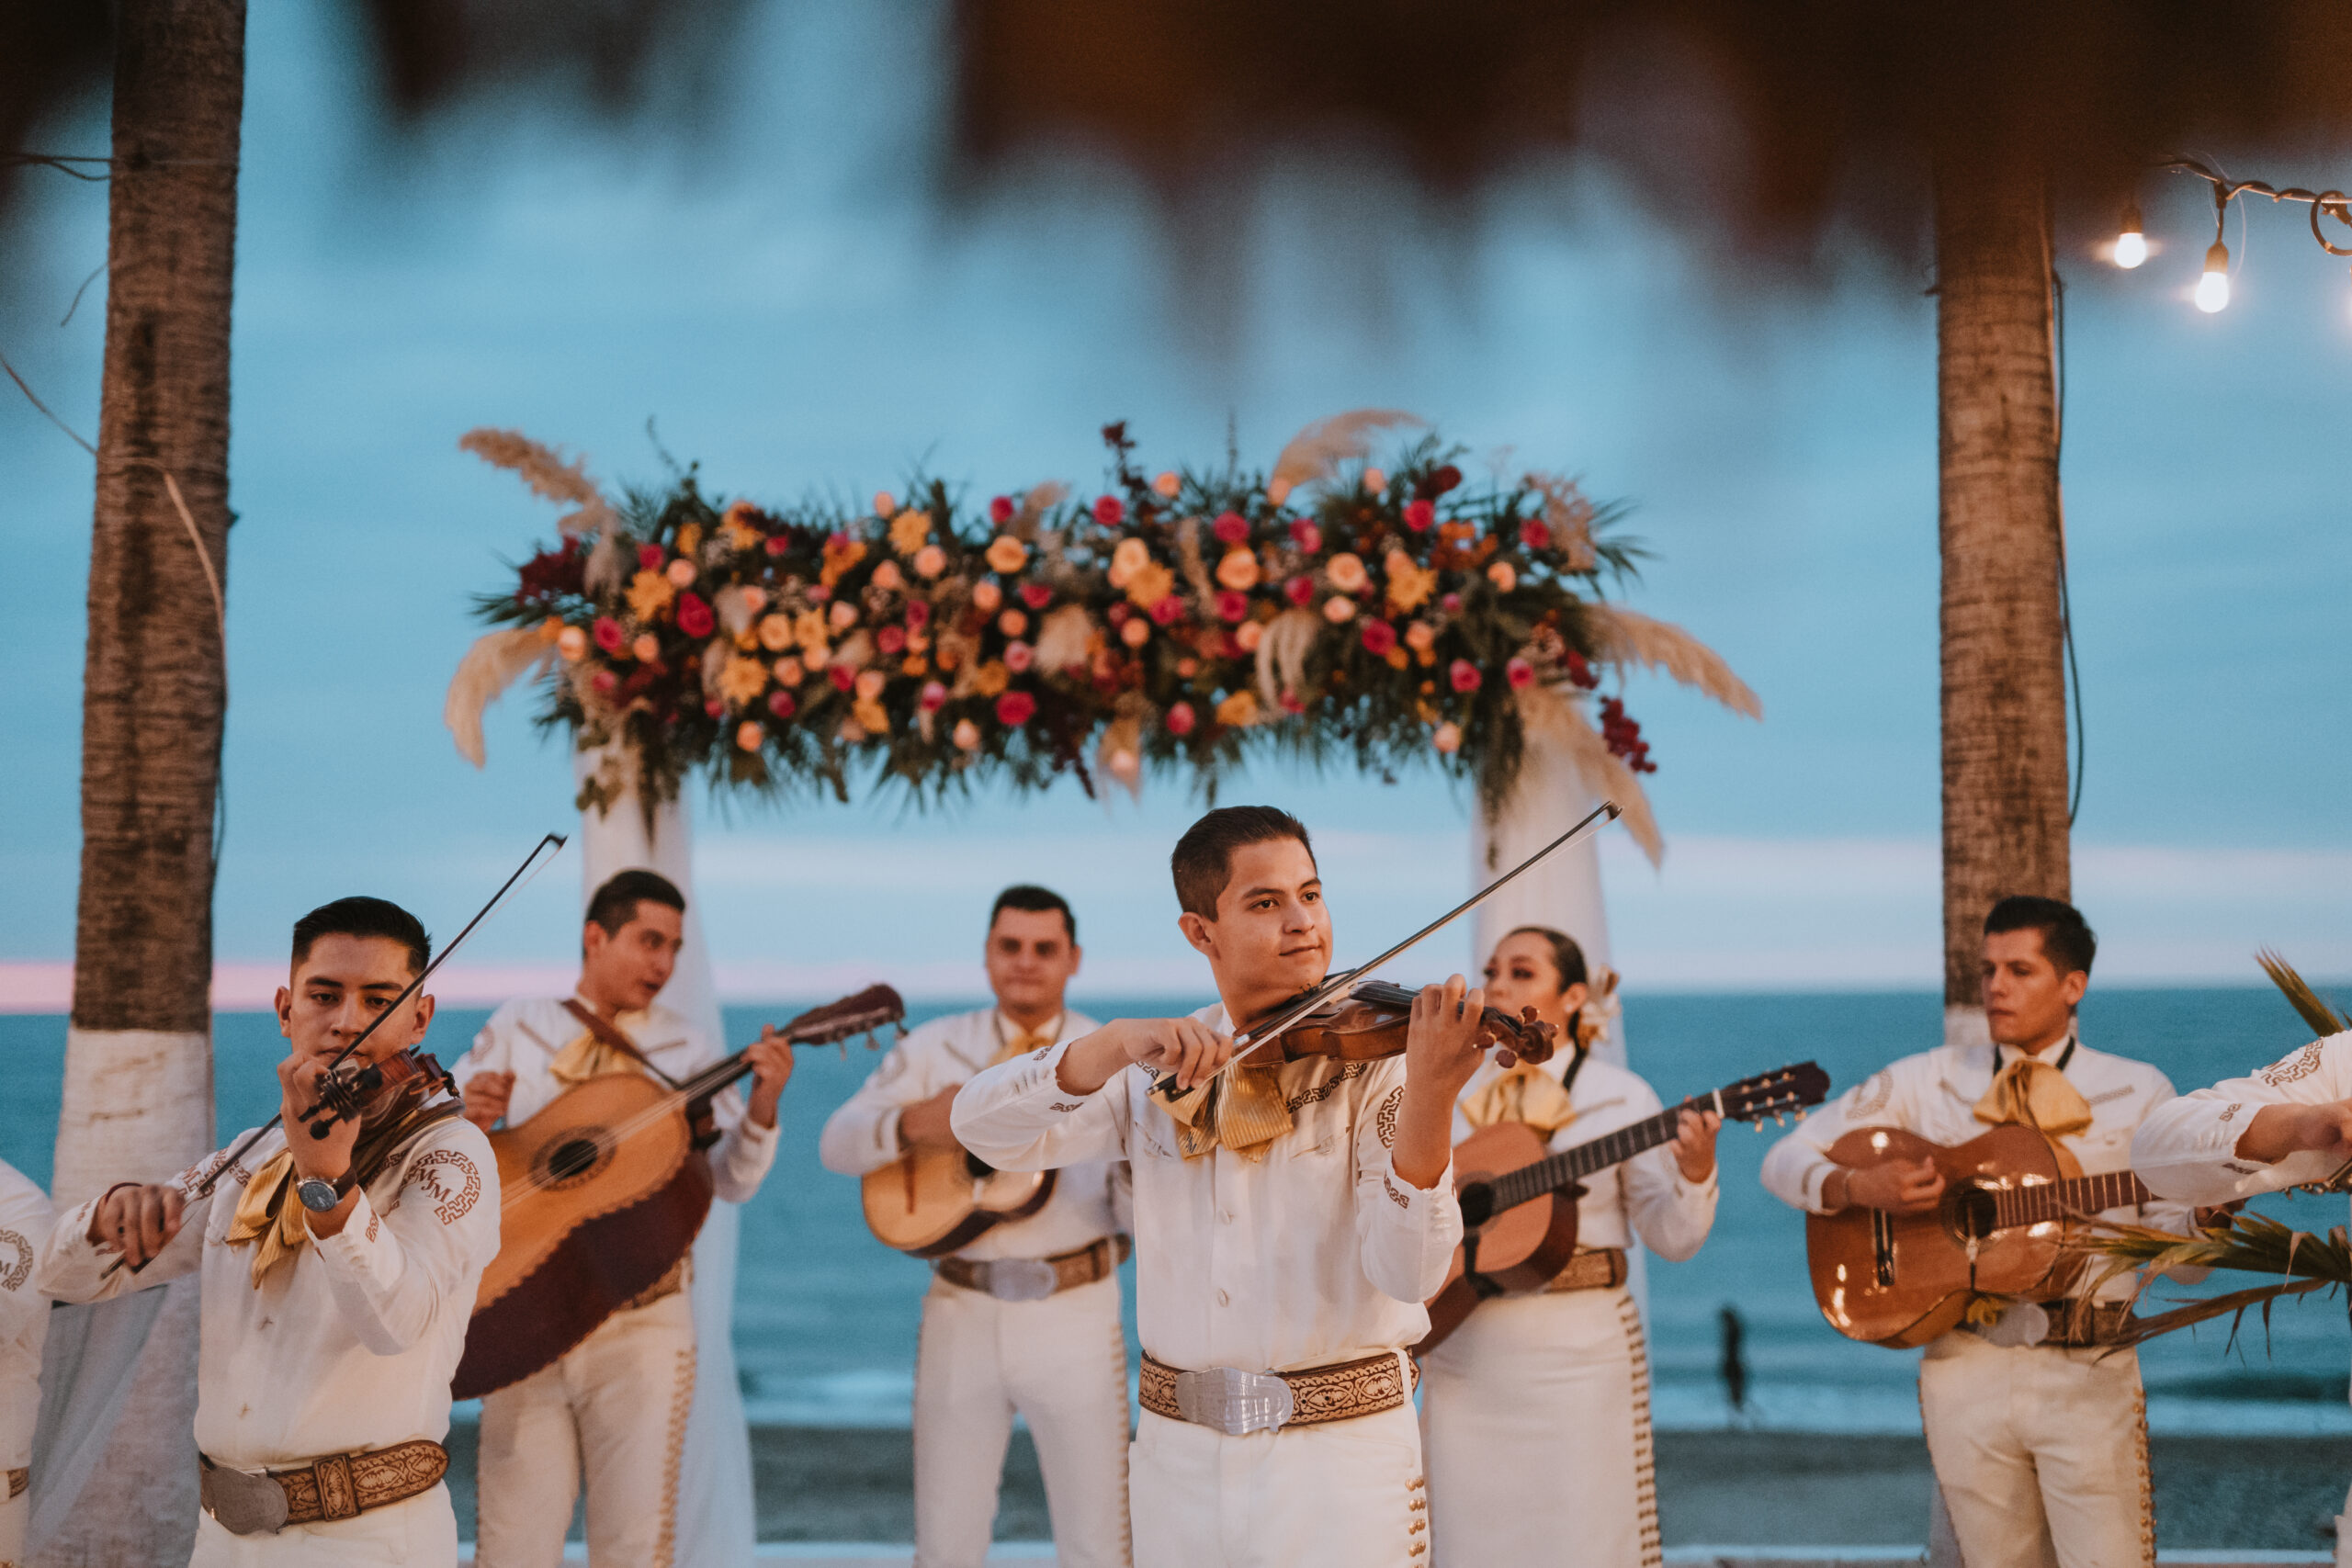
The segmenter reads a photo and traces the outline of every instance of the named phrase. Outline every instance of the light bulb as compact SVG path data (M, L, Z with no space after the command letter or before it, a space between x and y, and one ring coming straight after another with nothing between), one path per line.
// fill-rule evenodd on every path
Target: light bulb
M2203 273L2195 288L2194 301L2199 310L2208 313L2219 312L2229 304L2231 291L2228 273L2229 258L2226 245L2217 241L2208 251Z
M2140 212L2134 203L2125 209L2121 230L2113 244L2112 260L2121 269L2135 269L2148 258L2149 249L2143 229Z

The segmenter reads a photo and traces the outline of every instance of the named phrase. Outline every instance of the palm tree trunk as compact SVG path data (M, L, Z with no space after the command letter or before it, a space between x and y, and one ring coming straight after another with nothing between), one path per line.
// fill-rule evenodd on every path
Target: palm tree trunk
M2053 394L2049 209L2041 179L1975 152L1940 161L1936 194L1940 481L1943 918L1948 1034L1982 1034L1979 964L1983 917L2005 895L2070 896L2068 787L2060 590L2061 551L2056 410Z
M230 331L243 65L243 0L118 0L107 323L85 656L81 874L74 1001L53 1184L61 1210L124 1179L162 1179L213 1146L209 1010L214 812L226 695L224 649L215 590L225 591ZM66 1535L44 1545L43 1563L164 1564L187 1561L196 1519L194 1280L181 1281L156 1324L114 1437Z

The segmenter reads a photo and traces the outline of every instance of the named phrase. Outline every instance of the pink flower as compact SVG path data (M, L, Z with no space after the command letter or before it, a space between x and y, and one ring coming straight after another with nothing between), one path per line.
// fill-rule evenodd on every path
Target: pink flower
M716 698L706 700L704 706L707 716L715 719L723 716L726 711L725 702Z
M1285 595L1293 605L1303 607L1314 598L1315 586L1311 577L1301 575L1290 579L1284 587Z
M904 651L908 637L903 627L894 625L886 625L877 629L875 635L876 646L882 654L895 656Z
M1450 614L1458 614L1462 606L1461 594L1450 592L1443 595L1440 602L1442 610Z
M1000 526L1010 522L1017 513L1016 504L1009 496L1000 495L993 498L989 504L989 514L992 523Z
M1280 694L1279 703L1284 711L1293 715L1303 713L1306 709L1306 705L1293 689L1285 688Z
M638 561L640 569L646 570L658 570L662 569L665 554L658 545L647 544L639 547L638 552Z
M618 684L616 674L609 669L598 670L592 677L592 686L601 695L610 695Z
M1218 514L1213 525L1213 534L1219 541L1229 545L1239 543L1247 539L1250 531L1248 522L1239 514L1230 511Z
M1403 520L1408 528L1416 532L1424 531L1431 525L1435 517L1433 503L1425 499L1416 499L1407 503L1403 510Z
M1170 626L1181 618L1182 612L1182 602L1178 595L1171 593L1154 604L1148 613L1154 623L1162 626Z
M777 690L769 694L766 705L771 713L779 720L788 720L797 714L797 705L795 695L788 691Z
M948 696L947 688L940 682L933 681L925 683L919 695L919 705L924 713L934 713L944 705Z
M1510 687L1515 690L1524 688L1532 683L1536 676L1530 661L1521 658L1513 658L1506 664L1506 677Z
M929 602L921 600L910 600L905 607L905 624L910 630L920 630L927 624L932 613L932 607Z
M1221 620L1237 625L1248 617L1250 610L1249 597L1242 592L1228 591L1217 594L1216 610Z
M1028 642L1016 640L1008 643L1002 651L1002 660L1009 672L1019 673L1024 671L1030 668L1034 660L1034 649Z
M831 597L831 590L825 584L819 582L808 584L805 590L807 597L814 604L824 604Z
M1030 720L1036 711L1036 701L1029 693L1019 691L1008 691L998 697L994 710L998 720L1009 728L1018 728Z
M690 592L680 594L677 604L677 623L681 631L690 637L700 638L708 637L716 626L716 618L710 605L699 596Z
M854 688L855 673L844 665L836 663L829 668L828 674L831 682L837 691L847 692Z
M1453 689L1458 693L1466 693L1477 690L1483 684L1483 676L1476 667L1465 659L1455 659L1449 667L1449 680Z
M1092 506L1092 514L1098 523L1105 526L1115 525L1123 520L1125 514L1125 503L1119 497L1106 494L1099 497Z
M1361 640L1366 651L1377 657L1384 657L1396 646L1397 635L1392 622L1376 617L1368 619L1362 628Z
M786 552L790 547L789 541L782 536L772 536L764 541L764 551L772 556L779 556Z
M609 655L618 655L625 643L624 631L619 622L609 616L598 616L594 626L594 637L598 647Z
M1122 626L1133 613L1131 606L1123 601L1114 604L1105 613L1105 617L1114 627Z
M1301 519L1291 524L1288 531L1295 547L1301 551L1311 555L1319 550L1322 544L1322 536L1318 526L1312 522Z
M1539 518L1531 518L1522 523L1519 531L1520 541L1524 547L1531 549L1543 549L1550 544L1551 536L1550 530L1545 522Z
M1450 720L1438 726L1432 735L1432 744L1440 753L1451 754L1458 751L1462 741L1462 734L1459 726Z
M1165 726L1171 734L1182 737L1193 732L1196 722L1196 713L1189 703L1180 702L1170 707L1165 716Z
M1023 602L1033 610L1042 610L1051 602L1053 592L1051 588L1044 583L1032 582L1023 585L1020 591Z

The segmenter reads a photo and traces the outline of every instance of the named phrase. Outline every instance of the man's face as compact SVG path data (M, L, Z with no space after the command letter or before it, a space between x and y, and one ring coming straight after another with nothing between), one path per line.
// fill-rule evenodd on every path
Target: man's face
M1987 934L1983 942L1982 992L1990 1037L1999 1044L2039 1048L2052 1043L2064 1032L2073 1010L2086 990L2087 975L2078 970L2062 974L2044 952L2041 931L2032 929Z
M653 901L640 898L626 925L609 934L596 921L586 922L583 933L582 990L594 1000L625 1010L639 1010L650 1006L673 974L683 942L683 912Z
M1213 922L1188 912L1179 921L1192 945L1209 958L1221 989L1230 997L1277 999L1321 983L1329 970L1332 943L1331 924L1316 863L1306 844L1286 837L1249 845L1233 852Z
M279 989L275 1002L282 1031L297 1058L331 1058L366 1030L415 977L406 945L390 938L329 934L318 938L291 973L289 987ZM368 1037L356 1055L366 1061L381 1062L423 1040L434 1012L434 998L420 994Z
M1080 950L1072 942L1063 916L1057 910L1028 910L1007 908L997 912L986 942L985 964L992 994L1008 1012L1028 1015L1059 1012L1065 988L1080 964Z

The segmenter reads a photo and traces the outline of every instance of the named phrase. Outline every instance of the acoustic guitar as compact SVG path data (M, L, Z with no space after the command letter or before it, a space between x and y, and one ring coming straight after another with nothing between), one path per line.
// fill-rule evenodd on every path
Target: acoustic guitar
M746 1053L737 1053L673 1088L636 1071L605 1074L572 1088L518 1127L490 1134L502 1187L501 1248L483 1274L452 1391L457 1398L476 1397L528 1377L577 1345L610 1315L658 1284L683 1258L696 1237L713 1196L713 1179L703 1151L717 1134L706 1131L710 1100L752 1070ZM827 1044L902 1021L905 1005L893 987L876 986L798 1016L776 1032L791 1045Z
M1932 1160L1947 1183L1937 1208L1921 1213L1897 1214L1854 1205L1830 1215L1807 1216L1806 1252L1816 1302L1831 1326L1850 1339L1898 1348L1918 1347L1958 1325L1972 1293L2023 1296L2049 1282L2064 1258L2070 1221L2150 1201L2150 1190L2129 1170L2083 1177L2072 1155L2032 1127L2000 1125L1961 1145L1946 1147L1898 1128L1857 1128L1844 1134L1826 1151L1832 1162L1854 1171L1894 1161Z
M1456 1250L1444 1285L1427 1304L1432 1327L1415 1348L1425 1353L1447 1338L1483 1301L1497 1295L1539 1292L1566 1267L1576 1252L1581 1180L1675 1139L1683 1110L1715 1111L1727 1122L1761 1122L1820 1104L1828 1093L1829 1077L1815 1063L1806 1062L1742 1080L1548 1156L1543 1134L1522 1122L1502 1122L1477 1130L1455 1146L1456 1190L1468 1234Z
M1054 1190L1056 1171L1021 1172L997 1170L959 1147L949 1149L917 1149L862 1179L862 1200L865 1220L876 1237L886 1245L918 1258L933 1258L957 1251L997 1224L1031 1216L1043 1207Z

